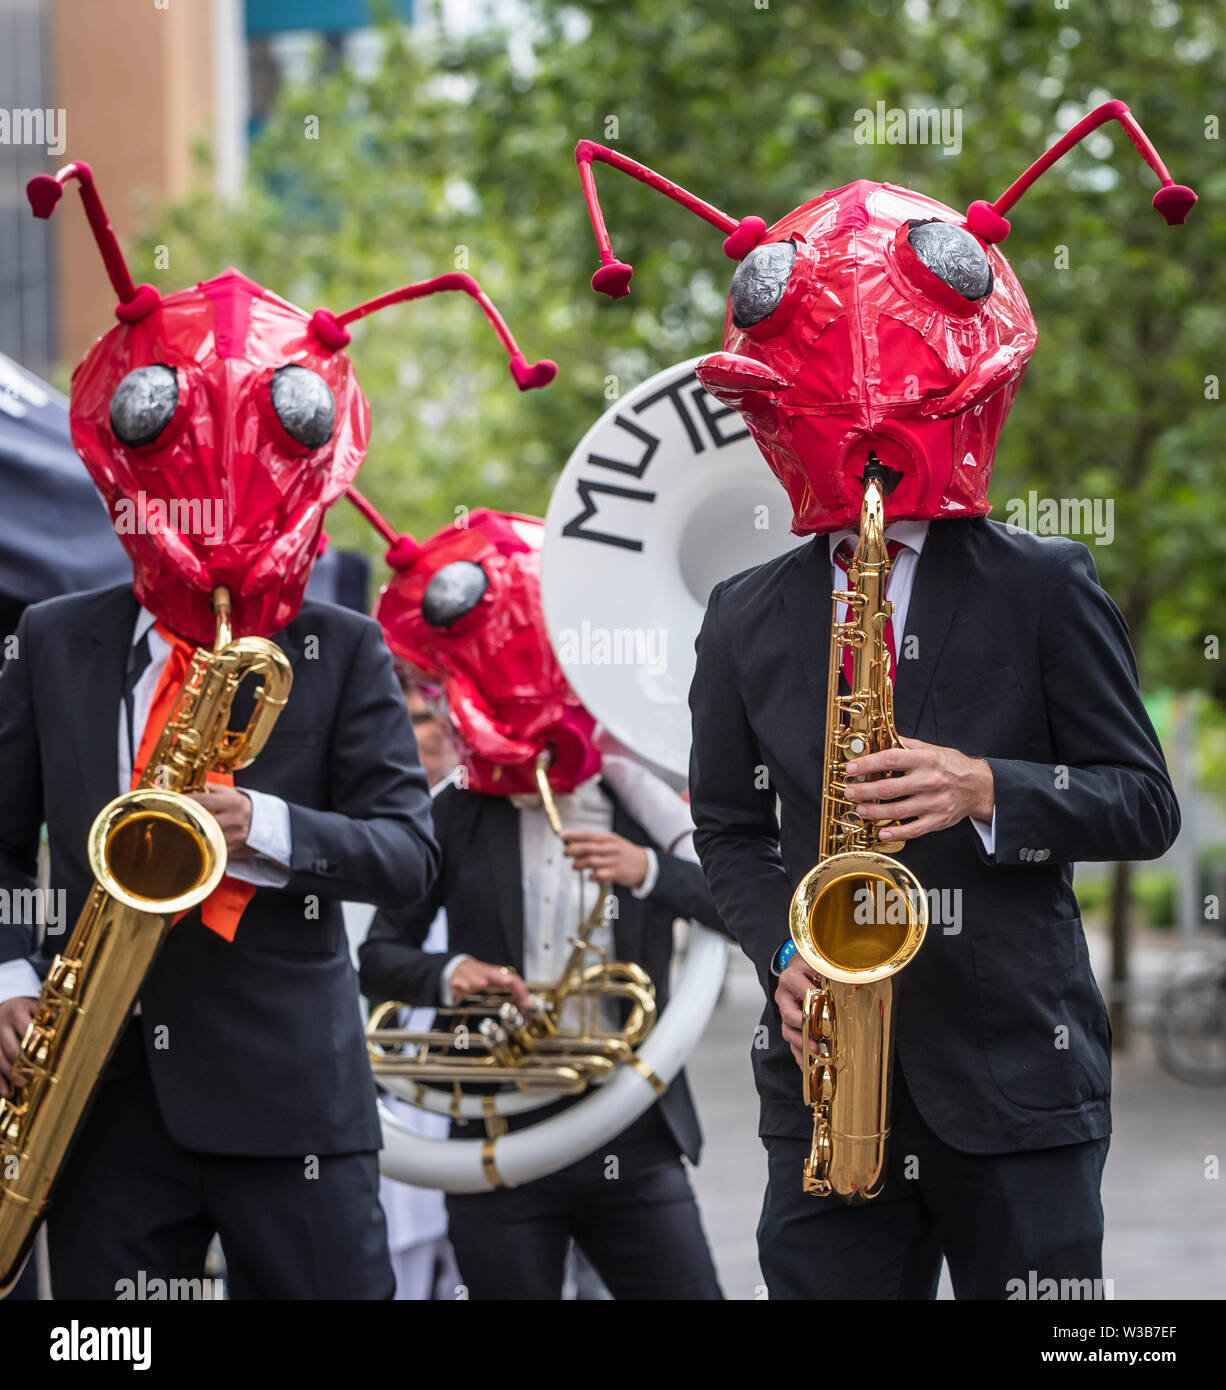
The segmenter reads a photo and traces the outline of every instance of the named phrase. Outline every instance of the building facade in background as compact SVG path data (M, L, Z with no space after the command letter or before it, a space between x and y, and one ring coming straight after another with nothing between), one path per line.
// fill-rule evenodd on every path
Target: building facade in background
M58 217L41 226L31 217L23 189L29 178L77 159L91 163L118 237L126 244L159 201L184 195L199 173L194 155L202 145L208 151L217 195L238 196L244 176L247 143L274 105L282 81L303 69L320 38L338 62L370 45L370 0L0 0L0 272L0 350L43 377L77 361L110 320L114 300L83 217ZM395 0L395 10L410 21L412 0Z

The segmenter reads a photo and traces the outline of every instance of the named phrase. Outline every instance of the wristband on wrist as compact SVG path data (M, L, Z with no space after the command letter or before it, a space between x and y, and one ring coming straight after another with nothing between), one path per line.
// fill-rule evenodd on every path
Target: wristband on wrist
M795 954L797 948L794 941L789 939L779 951L777 959L780 972L785 969L792 955Z

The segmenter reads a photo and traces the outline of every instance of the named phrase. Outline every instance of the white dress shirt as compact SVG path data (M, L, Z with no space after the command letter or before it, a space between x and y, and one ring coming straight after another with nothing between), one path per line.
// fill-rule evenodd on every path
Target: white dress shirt
M282 799L247 788L240 788L252 804L252 817L246 843L254 852L253 858L231 861L226 870L230 877L258 886L282 887L289 879L292 846L289 807ZM120 700L117 727L117 792L130 791L133 747L138 747L161 675L172 648L156 630L154 614L141 607L130 639L133 647L147 634L151 660L132 690L132 728L130 740L126 703ZM20 996L37 996L42 986L38 976L27 960L19 959L0 964L0 1001Z
M582 882L549 824L537 795L511 796L518 810L523 912L523 978L536 985L555 982L568 958L582 911L585 917L595 903L596 886L585 872ZM698 862L692 843L693 824L689 810L678 794L640 763L627 757L605 754L602 773L629 813L665 851ZM601 777L593 777L570 793L554 797L564 828L609 832L613 823L613 803L600 785ZM653 849L644 846L649 866L643 882L631 892L638 899L650 897L659 879L659 861ZM605 920L589 936L590 943L614 955L614 923ZM453 1004L449 983L456 967L471 956L460 953L446 962L441 983L443 1004ZM598 1019L602 1027L617 1028L618 1010L611 1001L601 1004ZM567 1025L578 1021L563 1012Z
M892 562L887 582L886 596L893 605L891 621L895 652L900 663L902 658L906 624L918 561L926 539L930 522L921 520L908 520L892 523L885 528L885 539L895 541L902 547ZM828 536L833 589L846 589L846 572L834 561L835 554L842 541L848 540L853 550L858 540L858 531L844 530ZM996 812L994 807L991 821L987 822L971 817L970 821L989 856L995 853ZM848 622L849 605L839 604L839 622Z

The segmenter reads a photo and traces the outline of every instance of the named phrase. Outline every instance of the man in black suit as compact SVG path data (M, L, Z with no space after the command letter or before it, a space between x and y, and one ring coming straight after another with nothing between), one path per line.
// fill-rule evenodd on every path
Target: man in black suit
M757 970L768 1001L762 1021L767 1044L752 1053L770 1176L759 1229L760 1261L772 1298L934 1298L943 1256L959 1297L1005 1298L1030 1276L1092 1280L1102 1275L1100 1178L1110 1130L1110 1035L1106 1012L1091 973L1071 877L1075 861L1154 858L1172 844L1180 819L1160 748L1141 701L1124 621L1099 584L1086 547L1063 539L1044 540L977 518L897 523L885 533L902 544L890 583L898 661L894 713L906 749L862 759L852 776L889 770L902 775L855 790L867 819L902 818L900 859L953 910L937 914L916 957L898 977L892 1135L884 1191L866 1206L803 1195L801 1177L813 1127L800 1093L801 1002L812 977L797 955L782 963L792 889L818 858L831 589L847 583L831 563L838 536L819 534L798 551L717 585L708 603L691 694L694 733L691 784L698 849L718 908Z
M207 928L198 908L172 927L58 1182L48 1221L52 1279L56 1297L114 1298L128 1280L199 1278L213 1232L221 1236L234 1297L391 1297L392 1279L376 1185L380 1133L354 975L342 923L342 899L404 905L425 897L439 865L427 794L410 723L380 631L373 621L331 605L308 601L274 639L294 666L293 693L261 755L234 783L200 794L225 831L232 877L257 885L230 943ZM53 887L67 896L64 930L33 953L28 928L10 929L0 991L0 1078L5 1084L38 982L94 884L86 856L87 831L98 810L126 786L165 642L129 586L56 599L26 610L0 684L0 886L9 891L32 886L41 824L48 826Z
M361 952L361 984L366 995L420 1005L448 1004L492 986L507 987L526 1004L524 977L543 983L559 975L577 919L577 867L614 885L617 911L604 945L615 958L639 962L652 978L660 1011L667 1007L674 918L687 917L721 928L700 868L692 857L681 857L691 828L683 803L643 768L619 756L605 759L605 778L591 779L556 800L566 832L565 849L553 839L537 797L490 795L450 786L435 799L435 829L443 854L443 870L431 894L417 904L378 913ZM477 1299L557 1299L561 1296L567 1247L573 1238L616 1299L718 1299L721 1293L681 1156L697 1163L702 1136L684 1072L680 1072L657 1103L599 1150L545 1178L517 1187L448 1197L449 1233L468 1292ZM450 951L430 954L420 948L440 906L446 910ZM653 842L638 818L661 822L671 801L674 830L664 843ZM570 1100L508 1120L511 1130L554 1114ZM609 1155L618 1157L616 1180L610 1180Z

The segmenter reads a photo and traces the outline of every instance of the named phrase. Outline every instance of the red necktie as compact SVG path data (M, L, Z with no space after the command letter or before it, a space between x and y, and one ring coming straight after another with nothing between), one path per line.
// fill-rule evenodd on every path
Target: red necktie
M835 550L834 563L842 571L845 581L854 555L854 550L850 539L844 539ZM890 657L889 675L892 684L894 679L896 655L892 625L892 620L887 620L884 629L884 641ZM843 659L842 663L843 675L849 691L853 689L852 682L854 655L854 648L850 645L843 648ZM901 542L893 540L887 540L887 554L892 564L903 547Z
M136 788L166 723L172 714L181 687L188 671L195 647L157 621L154 626L159 635L171 648L160 675L134 760L131 787ZM255 886L226 876L200 907L204 924L227 941L232 941L242 914L255 891ZM212 770L206 779L212 783L233 786L233 775Z

